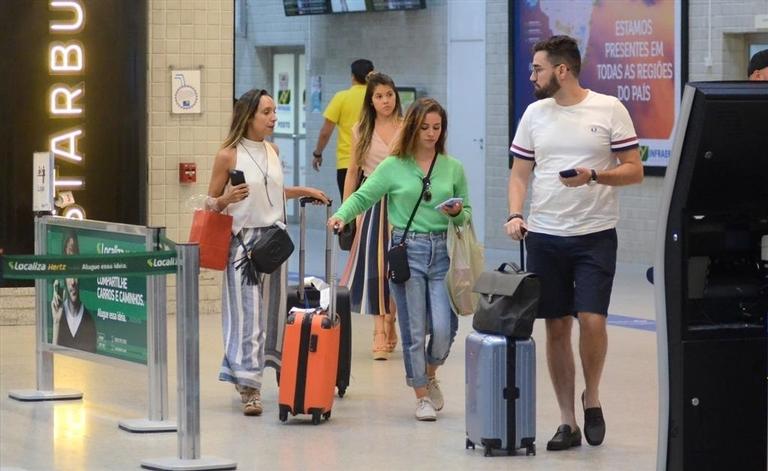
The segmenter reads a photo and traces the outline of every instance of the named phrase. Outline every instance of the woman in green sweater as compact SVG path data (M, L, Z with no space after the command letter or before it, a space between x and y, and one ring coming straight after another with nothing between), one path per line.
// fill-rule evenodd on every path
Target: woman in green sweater
M416 203L418 207L405 240L408 247L408 262L412 276L404 283L395 283L390 280L390 289L395 298L402 341L407 384L414 388L417 399L416 419L424 421L434 421L445 403L436 378L436 370L446 360L458 327L458 319L452 311L444 280L449 266L446 239L449 219L460 225L471 215L466 179L462 163L445 154L447 119L446 112L435 99L423 98L413 103L406 114L401 132L393 148L393 155L382 161L360 188L349 197L328 221L328 226L340 228L387 195L389 222L393 227L391 244L399 244ZM439 206L440 203L454 197L462 198L464 203Z

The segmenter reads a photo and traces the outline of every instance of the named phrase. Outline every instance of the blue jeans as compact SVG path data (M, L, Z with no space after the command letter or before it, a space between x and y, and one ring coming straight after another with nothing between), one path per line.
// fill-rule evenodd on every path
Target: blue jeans
M448 356L458 328L458 318L451 308L448 294L445 284L445 279L449 266L449 260L446 244L446 233L416 233L410 232L406 239L408 247L408 261L411 273L410 279L400 285L390 281L390 289L394 296L401 335L407 384L414 388L427 386L426 365L442 365ZM392 233L392 244L399 243L403 230L395 229Z

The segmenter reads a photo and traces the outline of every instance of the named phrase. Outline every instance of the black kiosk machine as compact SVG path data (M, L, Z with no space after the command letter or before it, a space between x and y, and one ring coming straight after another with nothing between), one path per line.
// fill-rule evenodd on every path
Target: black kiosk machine
M658 341L659 387L659 430L657 471L712 470L767 471L768 347L768 82L704 82L686 84L662 197L654 267Z

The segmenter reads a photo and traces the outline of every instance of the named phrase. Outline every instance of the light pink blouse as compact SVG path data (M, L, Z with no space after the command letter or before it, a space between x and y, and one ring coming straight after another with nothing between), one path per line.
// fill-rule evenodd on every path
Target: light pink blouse
M373 172L380 162L390 155L390 147L374 130L366 158L364 160L362 167L365 176L367 177ZM353 132L356 141L359 141L358 127L356 124L353 128Z

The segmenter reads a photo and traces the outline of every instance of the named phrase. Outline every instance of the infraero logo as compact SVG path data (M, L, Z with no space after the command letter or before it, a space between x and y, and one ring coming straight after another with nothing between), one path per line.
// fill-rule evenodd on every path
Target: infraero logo
M641 161L644 162L648 160L649 154L649 146L645 145L641 145L640 147Z

